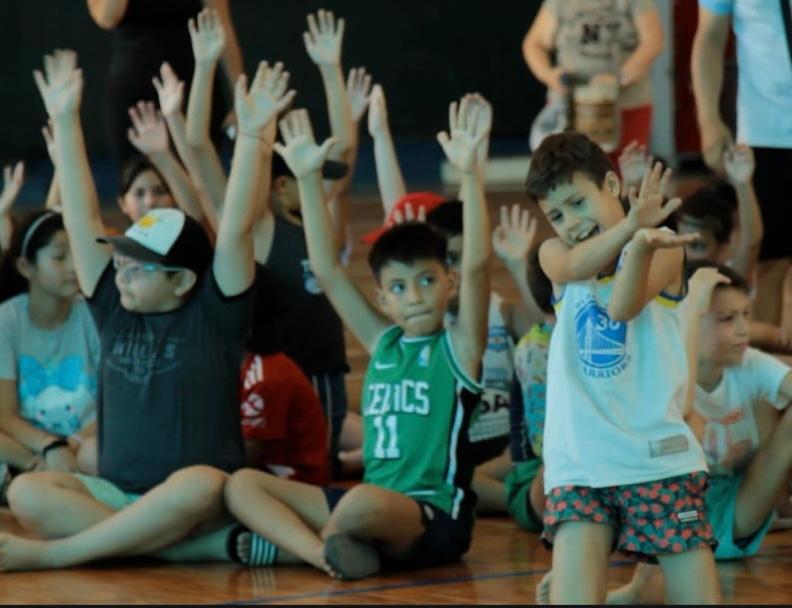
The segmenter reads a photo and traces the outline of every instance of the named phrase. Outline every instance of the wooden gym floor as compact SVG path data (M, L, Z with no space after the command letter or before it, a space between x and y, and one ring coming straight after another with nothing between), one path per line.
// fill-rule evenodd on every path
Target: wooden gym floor
M382 576L353 583L337 582L310 568L249 569L230 564L173 565L151 560L129 560L94 565L62 571L0 574L0 604L447 604L525 604L534 602L535 587L550 566L550 554L538 543L538 535L523 532L507 517L480 517L477 523L471 549L461 563L441 568ZM792 604L792 531L770 533L759 555L747 560L718 564L726 604ZM351 213L352 231L355 239L381 221L381 212L372 197L353 199ZM349 336L348 349L352 372L349 377L350 409L357 409L362 372L367 364L364 352ZM356 244L349 271L369 295L375 287L365 264L365 247ZM614 553L610 570L611 587L629 581L633 564ZM489 194L493 221L497 221L497 209L500 204L524 203L524 196L518 192ZM501 293L515 294L502 267L496 263L493 283ZM14 532L21 531L7 509L0 509L0 530ZM792 324L792 274L787 282L785 321Z

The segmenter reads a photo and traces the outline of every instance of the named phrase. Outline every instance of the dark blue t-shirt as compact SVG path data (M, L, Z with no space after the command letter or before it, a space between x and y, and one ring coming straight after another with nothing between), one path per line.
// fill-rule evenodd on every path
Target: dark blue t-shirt
M121 307L119 292L114 281L114 269L109 264L88 302L99 332L101 344L98 429L99 451L99 475L127 492L142 493L162 482L174 471L193 465L210 465L231 473L244 465L244 444L242 439L239 400L239 376L242 357L250 326L253 302L253 289L234 297L225 297L218 287L212 271L208 272L194 295L179 309L166 313L136 314Z

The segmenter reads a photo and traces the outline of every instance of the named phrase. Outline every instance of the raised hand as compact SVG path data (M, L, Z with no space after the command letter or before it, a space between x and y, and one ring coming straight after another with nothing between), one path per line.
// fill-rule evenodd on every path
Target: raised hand
M307 17L309 31L304 32L304 40L307 52L314 63L319 66L325 66L340 65L341 57L341 48L345 25L343 17L336 22L333 12L320 9L315 15L310 13Z
M347 84L347 93L351 108L352 118L355 123L359 123L369 104L371 98L370 93L372 82L371 75L367 73L364 67L350 69Z
M388 128L388 116L385 95L381 85L375 84L372 89L369 101L368 124L369 133L373 137L377 134L382 132Z
M161 66L160 71L160 78L156 77L152 78L152 82L158 94L160 109L164 116L169 116L180 111L182 107L184 94L184 81L180 80L168 62L164 62Z
M467 110L471 99L463 98L460 103L452 102L449 107L449 119L450 135L445 131L438 133L437 139L451 164L464 173L470 173L476 170L476 148L485 138L487 134L482 123L477 119L481 108L477 107Z
M21 160L13 166L11 165L6 166L3 171L3 188L0 194L0 215L8 215L22 187L24 180L24 164Z
M472 115L477 123L476 128L484 131L487 136L490 134L493 116L492 107L488 100L478 93L466 94L463 99L468 99L467 110L469 115Z
M680 198L674 198L665 203L665 196L672 173L670 169L662 171L662 165L658 162L651 171L647 171L644 175L639 192L636 196L636 188L630 188L628 194L630 207L627 218L635 231L641 228L653 228L659 225L678 209L682 202Z
M393 216L393 225L416 221L423 223L426 221L426 207L422 205L418 207L418 213L416 214L413 206L411 203L407 203L403 213L398 209L394 209Z
M622 178L623 189L622 194L626 194L630 187L640 184L644 175L649 171L652 165L652 158L647 152L646 147L633 140L623 150L618 159L619 168Z
M51 119L49 119L46 125L42 127L42 135L45 141L46 146L49 157L54 166L55 164L55 145L53 124Z
M690 306L690 310L694 313L701 315L705 314L709 309L714 288L719 284L730 284L731 282L729 278L721 274L716 268L708 267L702 267L695 271L689 280L688 287L688 298L691 302Z
M162 116L157 110L153 102L139 101L137 105L129 108L129 114L133 126L128 131L128 138L130 142L138 151L147 156L168 151L169 143L167 126Z
M45 55L44 62L46 75L39 70L34 70L33 76L49 115L53 120L66 116L79 114L83 84L82 70L76 68L76 52L69 50L56 49L52 55Z
M521 263L527 260L528 255L534 244L537 231L537 220L531 217L528 209L521 209L520 205L513 204L510 213L507 206L501 206L500 213L500 223L493 232L492 237L493 248L497 256L506 264L512 264Z
M755 160L753 151L749 146L742 144L737 144L729 147L725 152L723 156L724 169L729 180L733 185L749 184L752 180L755 168Z
M221 20L217 12L212 9L205 8L198 15L196 19L191 19L187 22L196 64L213 65L219 60L225 46L225 34Z
M284 144L274 143L274 149L284 160L297 179L305 177L314 172L318 173L331 147L337 143L337 139L332 137L325 140L321 146L316 144L307 110L301 109L290 112L279 124L279 128Z
M289 72L283 72L283 63L277 63L271 70L266 62L260 62L255 77L248 91L246 75L241 75L236 83L235 94L235 110L240 134L259 137L259 131L263 128L290 104L296 94L294 90L287 90L289 77Z

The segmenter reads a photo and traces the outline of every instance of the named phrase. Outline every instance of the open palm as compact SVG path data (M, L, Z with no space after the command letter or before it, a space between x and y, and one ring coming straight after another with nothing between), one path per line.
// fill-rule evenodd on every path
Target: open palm
M196 63L203 64L213 63L218 60L225 46L225 33L218 13L211 9L204 9L199 14L196 20L190 19L188 25L194 55Z
M315 17L312 13L307 16L309 31L304 33L304 40L307 52L314 63L318 65L336 65L340 64L342 42L345 25L344 19L340 19L336 22L334 15L331 11L319 10Z
M476 147L485 138L487 133L483 128L483 124L478 121L478 107L469 112L468 106L470 102L468 98L463 98L459 104L452 102L449 108L449 118L450 136L444 131L438 134L437 138L450 163L465 174L474 170L476 165Z
M168 116L180 111L182 107L184 92L184 82L180 80L168 62L164 62L160 69L160 78L155 77L151 80L158 94L160 108L163 115Z
M292 111L279 123L280 131L284 144L274 144L275 151L282 156L289 168L298 179L319 171L326 158L331 146L338 142L336 138L329 138L320 146L316 144L310 121L306 110L301 109Z
M78 112L80 107L83 84L82 71L76 68L76 55L71 51L56 50L53 55L45 55L45 64L46 76L39 70L34 70L34 78L49 115L53 119Z
M246 91L246 77L241 75L237 83L235 93L235 109L240 132L255 135L291 103L296 93L292 90L287 92L289 73L283 71L283 65L279 62L271 70L266 62L261 62L249 90Z

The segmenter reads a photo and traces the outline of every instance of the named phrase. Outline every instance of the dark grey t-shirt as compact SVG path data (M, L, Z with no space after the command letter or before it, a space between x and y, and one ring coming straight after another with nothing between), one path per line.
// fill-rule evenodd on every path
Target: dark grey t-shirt
M101 339L101 356L99 380L99 475L128 492L143 493L165 480L172 472L191 465L206 464L230 472L244 465L244 445L242 439L238 393L241 361L251 322L253 289L229 299L221 294L211 270L188 302L174 312L154 314L133 314L122 308L112 266L108 264L89 303Z

